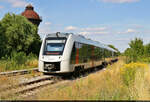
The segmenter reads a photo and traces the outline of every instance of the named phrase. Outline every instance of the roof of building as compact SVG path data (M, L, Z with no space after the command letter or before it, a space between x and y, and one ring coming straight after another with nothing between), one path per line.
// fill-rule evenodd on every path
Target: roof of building
M29 19L34 19L41 20L38 14L34 11L34 7L30 4L28 6L27 4L25 11L21 13L23 14L20 15L24 16Z

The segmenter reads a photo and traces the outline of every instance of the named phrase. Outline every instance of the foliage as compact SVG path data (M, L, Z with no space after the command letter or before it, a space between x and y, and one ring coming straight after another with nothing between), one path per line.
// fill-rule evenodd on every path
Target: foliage
M143 62L150 63L150 57L140 57L142 58L138 59L139 62Z
M3 56L6 50L5 45L4 47L5 43L6 39L5 41L6 38L3 32L4 32L3 28L0 22L0 58Z
M117 51L118 52L120 51L118 49L113 46L115 45L108 45L109 47Z
M0 42L3 42L0 45L1 52L0 53L0 57L5 56L10 56L13 51L18 52L23 52L27 54L31 53L32 52L36 54L38 54L39 49L40 47L40 43L41 43L39 35L37 33L37 27L30 22L24 17L20 15L18 15L7 13L4 17L0 22ZM35 46L37 47L32 47Z
M149 100L150 98L150 74L150 69L149 69L147 64L143 63L135 63L125 64L125 63L121 58L119 61L111 66L107 66L111 68L106 68L106 70L101 71L94 74L91 74L86 77L75 80L70 82L66 81L68 82L59 83L59 85L57 85L57 87L50 86L48 87L36 94L38 96L33 96L40 100ZM131 74L129 75L126 73L133 73L129 71L131 70L129 69L133 69L135 73L133 79ZM126 75L126 77L123 76ZM28 98L29 97L25 98L28 99ZM130 78L128 77L131 76ZM33 98L32 96L31 99Z
M18 52L20 53L14 52L13 52L10 57L5 57L7 58L3 57L4 58L0 60L0 72L3 71L18 70L22 69L33 68L37 67L38 63L37 57L34 53L33 55L32 53L27 56L24 52Z
M150 43L144 46L144 51L145 57L150 57Z
M16 64L20 65L25 63L27 59L26 54L23 52L18 52L20 53L14 52L11 54L11 60L17 61L16 62Z
M136 75L135 77L136 73L136 71L137 73L139 69L141 73L142 72L144 71L142 70L147 70L148 69L148 65L143 63L135 63L131 62L133 63L126 64L119 70L121 70L121 74L123 79L124 84L128 86L132 84L133 84L133 83L135 80Z
M119 50L113 45L108 45L108 46L118 52L115 54L120 55L121 54Z
M139 38L134 38L136 39L132 40L131 41L129 44L130 48L127 48L124 53L127 57L127 63L129 63L133 61L134 62L138 61L139 60L143 57L149 53L150 54L148 50L149 50L149 46L148 45L146 46L143 45L143 40Z

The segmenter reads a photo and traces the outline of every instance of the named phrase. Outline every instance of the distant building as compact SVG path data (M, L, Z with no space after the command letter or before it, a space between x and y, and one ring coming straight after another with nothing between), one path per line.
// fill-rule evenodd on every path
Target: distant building
M31 22L36 25L39 26L39 25L42 20L38 14L34 11L34 7L30 4L28 5L27 5L25 10L24 13L23 11L21 15L25 17Z

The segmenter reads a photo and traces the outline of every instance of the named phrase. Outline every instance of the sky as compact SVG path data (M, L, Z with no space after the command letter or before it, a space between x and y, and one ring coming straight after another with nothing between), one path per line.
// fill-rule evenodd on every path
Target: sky
M58 32L62 32L78 34L84 35L85 37L101 42L105 44L112 44L122 52L126 50L125 49L129 47L128 43L132 40L133 40L137 37L143 39L144 43L145 44L150 43L150 12L149 14L150 6L150 0L0 0L0 19L2 19L6 13L10 12L12 13L19 14L23 12L27 4L31 4L34 6L34 10L42 17L42 21L39 27L39 32L38 30L39 35L43 38L44 34L46 34Z

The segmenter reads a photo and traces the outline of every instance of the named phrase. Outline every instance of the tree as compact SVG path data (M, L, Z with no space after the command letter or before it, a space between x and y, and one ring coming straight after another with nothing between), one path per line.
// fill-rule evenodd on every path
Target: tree
M28 53L32 52L33 53L37 55L38 57L41 45L41 43L42 43L40 38L38 34L36 34L34 38L34 40L30 45L28 49Z
M24 53L28 54L32 52L35 52L36 49L34 48L40 48L40 44L38 43L41 43L39 35L37 33L37 26L34 25L30 22L24 17L20 15L17 15L8 13L8 15L7 13L1 21L1 23L0 32L2 29L3 33L0 35L5 36L2 38L5 38L4 45L0 44L0 46L1 46L5 47L6 51L3 51L6 53L3 55L10 55L12 51L21 52L26 52ZM36 43L35 42L39 44L38 46L34 47L31 48L32 44Z
M0 58L4 55L6 51L5 44L6 41L5 40L4 32L0 21Z
M118 52L115 54L120 55L121 54L119 50L117 48L116 49L114 45L108 45L108 46Z
M135 40L131 40L131 42L129 44L130 48L129 48L125 50L125 54L129 59L130 61L128 62L134 61L135 62L136 61L144 55L144 47L142 39L138 38L135 38Z
M118 49L113 46L115 45L108 45L108 46L118 52L120 51Z
M132 52L139 56L142 56L144 53L144 49L143 40L139 38L135 38L135 40L132 40L129 44L130 48L134 51Z
M150 55L150 43L144 46L144 55L147 57L149 57Z

